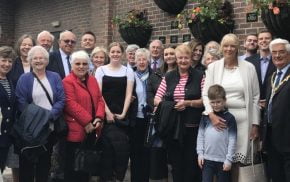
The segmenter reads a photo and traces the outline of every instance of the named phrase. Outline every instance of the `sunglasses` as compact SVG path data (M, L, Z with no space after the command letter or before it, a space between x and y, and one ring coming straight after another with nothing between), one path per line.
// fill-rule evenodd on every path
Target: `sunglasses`
M89 64L87 63L75 63L76 66L81 66L79 65L87 66Z
M76 41L72 40L63 40L63 42L67 43L65 44L70 44L68 43L72 44L76 44Z

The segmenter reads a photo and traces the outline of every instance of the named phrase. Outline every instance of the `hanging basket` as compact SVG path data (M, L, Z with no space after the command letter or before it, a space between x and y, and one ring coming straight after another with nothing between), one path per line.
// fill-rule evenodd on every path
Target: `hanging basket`
M128 44L136 44L140 46L141 47L145 47L149 41L152 33L152 28L136 27L126 27L124 28L119 28L119 32L123 40Z
M262 9L261 16L263 22L267 28L272 34L275 37L277 37L289 40L290 42L290 6L286 4L285 6L279 7L280 11L280 13L276 15L274 14L272 10L270 10L267 8Z
M187 3L187 0L154 0L154 1L158 7L164 11L169 13L172 14L176 15L180 13L184 8Z
M200 20L192 21L194 22L188 24L188 28L189 27L192 34L195 38L201 41L205 44L209 42L209 41L213 41L220 42L224 35L230 33L232 33L234 28L234 22L233 20L229 20L224 23L221 23L216 20L207 19L203 22L199 21Z

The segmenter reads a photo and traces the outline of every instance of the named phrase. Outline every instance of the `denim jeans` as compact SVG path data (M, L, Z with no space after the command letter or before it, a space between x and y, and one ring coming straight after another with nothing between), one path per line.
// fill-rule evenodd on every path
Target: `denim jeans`
M217 182L230 182L230 171L223 171L223 162L217 162L213 161L205 160L202 172L202 182L213 182L213 179L216 174L217 180Z

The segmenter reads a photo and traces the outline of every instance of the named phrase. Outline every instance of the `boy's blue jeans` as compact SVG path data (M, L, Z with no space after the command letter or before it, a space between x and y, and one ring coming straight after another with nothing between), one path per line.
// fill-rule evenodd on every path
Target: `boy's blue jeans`
M218 162L206 160L204 160L204 165L202 171L202 182L213 182L213 179L215 175L217 178L217 182L230 182L230 171L223 171L223 162Z

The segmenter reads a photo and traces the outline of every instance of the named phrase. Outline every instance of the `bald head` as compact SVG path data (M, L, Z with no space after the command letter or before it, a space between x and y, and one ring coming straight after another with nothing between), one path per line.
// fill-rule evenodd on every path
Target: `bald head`
M61 33L60 32L59 46L62 51L68 55L70 55L74 50L76 43L76 38L75 34L70 31L66 31L68 30L65 31Z
M50 50L53 44L54 38L54 37L50 32L43 30L45 31L40 32L37 37L37 45L39 45L43 47L48 51Z

